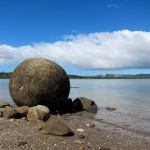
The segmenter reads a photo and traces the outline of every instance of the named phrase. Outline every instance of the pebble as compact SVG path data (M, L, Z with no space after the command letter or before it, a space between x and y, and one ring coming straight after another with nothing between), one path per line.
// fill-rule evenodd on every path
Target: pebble
M24 117L20 118L23 120L26 120L26 118Z
M87 147L91 149L92 147L92 146L88 141Z
M100 149L98 150L110 150L110 148L99 147Z
M95 127L95 124L91 123L87 123L86 126L89 127Z
M16 120L13 118L8 120L12 122Z
M18 144L18 146L23 146L27 144L29 142L25 141L19 141Z
M85 135L81 134L79 134L79 138L82 139L86 138L85 137Z
M75 129L77 130L75 131L82 132L86 131L81 128L77 128L79 129Z
M83 142L79 140L75 140L75 144L83 144Z
M86 150L86 148L84 147L79 147L79 150Z

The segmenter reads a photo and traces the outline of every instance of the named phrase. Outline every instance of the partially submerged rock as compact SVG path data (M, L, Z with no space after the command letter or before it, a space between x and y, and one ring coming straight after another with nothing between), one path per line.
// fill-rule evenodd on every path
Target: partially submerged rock
M69 79L64 69L54 62L47 59L39 58L31 58L24 61L19 65L17 67L12 74L10 80L9 84L10 94L15 103L19 106L30 106L30 107L38 105L44 105L50 108L51 112L53 112L65 110L65 108L62 104L67 100L70 90L70 84Z
M88 109L87 107L86 111L92 113L97 113L97 109L98 109L96 104L91 105Z
M47 121L49 119L50 115L50 111L48 107L41 105L36 105L38 106L31 107L28 109L27 118L28 121L34 122L38 122L40 120Z
M0 102L0 108L5 108L6 106L10 106L10 103L6 102Z
M67 123L66 123L59 117L51 117L45 124L45 126L43 128L43 132L47 134L55 135L60 136L70 136L74 135L73 131L68 127Z
M117 109L114 107L106 107L106 110L113 111Z
M97 106L93 100L83 97L78 97L80 98L76 98L73 102L72 106L73 112L81 111L85 110L92 113L96 113L97 111Z

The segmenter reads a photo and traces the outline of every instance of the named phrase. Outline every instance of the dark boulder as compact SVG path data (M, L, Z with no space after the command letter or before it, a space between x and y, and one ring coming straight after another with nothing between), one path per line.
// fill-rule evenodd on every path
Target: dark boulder
M68 98L67 100L62 103L62 108L60 112L62 112L58 114L72 113L72 99Z
M24 61L15 69L11 76L9 84L10 94L15 103L19 106L29 106L44 105L50 108L51 112L60 111L61 111L66 108L62 105L67 99L70 91L70 84L69 79L65 71L59 65L54 62L47 59L37 58L32 58Z
M98 108L97 107L97 106L93 100L83 97L78 97L80 98L76 98L73 102L72 107L73 112L81 111L86 110L87 112L96 113Z

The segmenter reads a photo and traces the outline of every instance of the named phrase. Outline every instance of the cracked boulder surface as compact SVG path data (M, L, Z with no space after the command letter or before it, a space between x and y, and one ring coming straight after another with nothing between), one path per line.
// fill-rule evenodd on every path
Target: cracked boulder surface
M68 97L70 90L70 84L69 79L64 69L54 62L50 60L41 58L31 58L24 61L19 65L16 68L12 74L10 79L9 86L10 94L14 102L19 106L29 106L44 105L50 108L51 112L56 111L61 111L63 110L65 106L63 105L66 101Z

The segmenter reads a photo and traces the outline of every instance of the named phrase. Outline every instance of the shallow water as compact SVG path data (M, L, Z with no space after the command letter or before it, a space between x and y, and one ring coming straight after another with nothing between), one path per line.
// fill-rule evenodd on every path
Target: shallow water
M98 119L103 119L131 129L139 130L140 131L149 132L149 136L150 134L150 80L148 79L138 80L134 79L98 79L84 80L78 79L80 80L71 80L71 85L74 87L80 87L78 88L71 88L70 97L74 98L78 96L85 96L95 100L100 109L96 115L97 120ZM117 110L111 112L104 109L104 108L108 106L111 106L117 108Z
M104 120L112 122L131 129L134 129L145 132L150 133L150 80L148 79L139 80L133 79L135 80L125 79L118 79L120 80L110 79L71 79L70 82L71 82L71 86L70 97L74 99L75 98L79 96L84 96L92 99L96 102L100 109L99 110L95 117L98 119L104 119ZM9 94L8 88L8 84L9 80L4 80L0 79L0 101L2 100L6 100L11 101ZM117 110L112 112L108 111L103 108L110 106L117 108Z
M0 101L11 101L11 98L9 94L9 90L8 86L9 84L9 80L5 79L0 79Z

